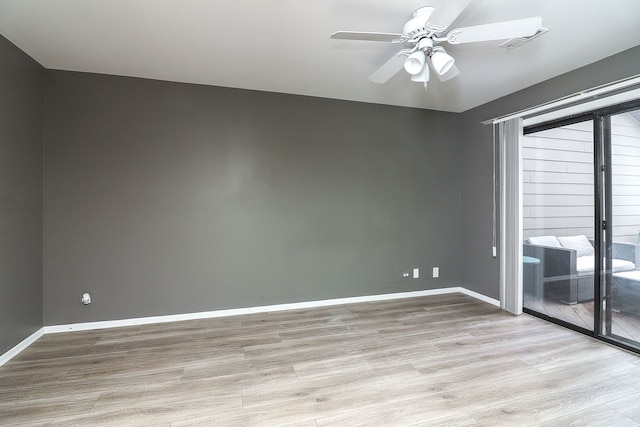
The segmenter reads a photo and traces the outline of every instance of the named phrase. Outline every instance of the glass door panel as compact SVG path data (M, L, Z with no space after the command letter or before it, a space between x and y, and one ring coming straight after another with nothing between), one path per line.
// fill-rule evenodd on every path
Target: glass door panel
M640 109L605 117L605 140L608 150L607 156L609 184L607 201L610 205L608 212L607 240L611 243L606 246L606 267L603 273L603 335L636 347L640 344L640 244L640 140Z
M523 178L523 306L527 309L590 331L594 330L594 267L595 261L594 238L594 130L593 120L563 122L554 127L546 127L542 129L527 129L523 138L522 156Z

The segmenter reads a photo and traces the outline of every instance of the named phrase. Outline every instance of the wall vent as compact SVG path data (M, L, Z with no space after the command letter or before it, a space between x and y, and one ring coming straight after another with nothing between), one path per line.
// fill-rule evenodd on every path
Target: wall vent
M540 36L549 30L545 28L540 28L535 34L529 37L523 37L513 38L506 41L498 46L509 49L513 49L518 47Z

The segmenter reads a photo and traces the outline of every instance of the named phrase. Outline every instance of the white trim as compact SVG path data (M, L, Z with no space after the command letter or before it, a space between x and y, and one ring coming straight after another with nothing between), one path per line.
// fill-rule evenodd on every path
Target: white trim
M191 313L105 321L46 326L40 329L4 354L0 355L0 367L17 355L45 334L113 328L180 321L232 316L255 313L262 313L309 308L378 301L457 293L461 293L471 297L499 307L500 301L462 287L452 287L427 290L344 298L264 306Z
M45 334L45 328L41 328L35 332L12 348L3 354L0 355L0 366L2 366L20 353L36 341Z
M455 293L456 292L462 293L466 295L498 307L502 306L501 305L501 301L495 299L465 288L460 287L451 289L456 289Z
M524 121L524 127L555 120L566 117L574 116L614 105L620 104L638 99L640 99L640 89L635 89L626 92L592 100L578 105L570 106L560 110L555 110L551 112L542 114L527 118Z
M221 310L173 315L168 315L95 322L80 323L61 325L45 326L45 333L57 333L73 331L79 331L150 324L221 317L258 313L262 313L349 304L426 296L446 294L459 292L495 305L499 305L498 301L461 287L453 287L428 290L398 293L342 298L263 306Z
M552 110L556 110L564 106L570 106L571 104L582 103L592 100L597 100L612 95L616 92L631 88L640 85L640 75L635 75L614 82L578 92L531 108L512 113L508 115L499 117L481 122L484 124L497 124L515 118L527 118L549 112ZM636 91L629 91L620 95L623 95L635 92ZM608 105L611 105L625 101L619 101ZM626 100L631 100L635 98L630 98Z

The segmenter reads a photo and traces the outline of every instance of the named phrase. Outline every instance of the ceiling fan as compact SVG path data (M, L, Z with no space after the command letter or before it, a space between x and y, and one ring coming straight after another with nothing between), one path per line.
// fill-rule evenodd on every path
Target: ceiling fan
M405 23L401 33L343 31L333 32L331 39L341 39L389 42L404 45L402 49L369 77L370 82L385 83L403 68L411 75L411 81L424 83L425 91L432 67L440 81L446 81L458 75L460 70L454 65L455 59L447 53L441 44L445 42L452 45L485 41L531 37L542 29L542 19L538 17L507 21L489 24L457 28L447 32L449 26L473 0L441 0L436 7L430 6L421 7L414 11L409 21Z

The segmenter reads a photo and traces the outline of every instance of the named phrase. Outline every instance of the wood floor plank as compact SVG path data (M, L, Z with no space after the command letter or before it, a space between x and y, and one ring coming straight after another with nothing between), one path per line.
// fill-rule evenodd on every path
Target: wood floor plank
M615 380L599 380L582 385L578 383L574 388L568 385L559 387L557 391L546 388L545 393L540 390L536 393L531 391L524 396L475 412L471 411L470 415L477 419L482 425L496 425L500 419L505 425L539 425L543 423L552 423L558 419L573 420L579 420L583 412L606 402L617 400L630 394L633 390L623 386Z
M541 426L546 427L555 427L561 425L577 425L587 427L614 426L619 427L637 427L639 422L629 418L604 405L600 405L581 411L560 417L548 422L542 423Z
M390 405L381 405L368 408L357 417L347 412L331 416L323 416L317 420L317 426L322 427L332 427L336 426L347 427L374 426L472 426L477 425L477 421L464 412L453 413L448 408L440 408L427 404L421 397L397 401Z
M633 420L637 424L635 425L640 425L640 393L636 393L634 394L630 394L619 399L608 402L606 406L615 410L621 414Z
M632 425L640 423L640 357L528 315L514 316L460 293L309 309L46 335L0 369L0 425L18 426L130 425L135 426L291 426L296 427L384 425L403 426L535 425ZM589 306L554 309L559 313L589 322ZM620 323L627 333L634 328L633 318Z

